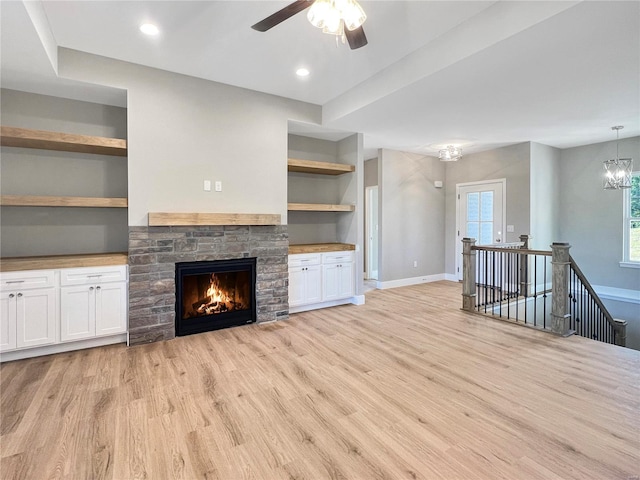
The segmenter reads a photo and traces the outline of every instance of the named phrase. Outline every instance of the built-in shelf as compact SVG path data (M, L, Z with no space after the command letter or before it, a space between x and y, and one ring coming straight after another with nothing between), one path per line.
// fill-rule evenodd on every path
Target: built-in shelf
M93 207L116 208L125 208L129 205L127 198L84 197L43 196L21 195L2 195L0 198L0 205L5 206L51 207Z
M128 255L125 251L115 253L85 254L64 255L0 258L0 271L4 272L68 268L90 267L120 265L126 265L128 262Z
M353 205L320 204L294 203L288 203L288 211L307 211L330 212L351 212L355 210L355 206Z
M281 225L281 215L277 214L253 214L231 213L179 213L149 212L148 217L148 226L195 226L218 225Z
M355 166L346 164L294 159L288 158L288 171L291 172L305 173L329 175L340 175L346 173L355 172Z
M289 245L289 254L319 253L342 251L355 251L355 244L335 243L318 243L316 244L295 244Z
M125 139L120 139L74 134L3 126L0 129L0 145L4 146L39 149L86 153L119 156L127 156L127 143Z

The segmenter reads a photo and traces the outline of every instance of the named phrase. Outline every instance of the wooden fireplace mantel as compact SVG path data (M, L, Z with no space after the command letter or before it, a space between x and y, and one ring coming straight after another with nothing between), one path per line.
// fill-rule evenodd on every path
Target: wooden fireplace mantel
M233 213L177 213L155 212L149 212L148 217L148 226L195 226L218 225L281 225L281 214L255 214Z

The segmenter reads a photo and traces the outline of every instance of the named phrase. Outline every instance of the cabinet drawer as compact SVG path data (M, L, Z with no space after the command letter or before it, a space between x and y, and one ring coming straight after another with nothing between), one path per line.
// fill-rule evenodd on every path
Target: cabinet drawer
M54 270L38 270L36 271L10 272L0 274L0 290L4 291L22 289L50 287L54 286Z
M325 264L346 263L354 261L354 252L349 251L349 252L346 251L342 252L338 252L322 253L322 263Z
M71 269L65 269L61 270L61 285L65 286L91 284L110 282L127 281L127 265L122 266L100 267L94 267Z
M289 255L288 264L289 268L294 267L304 266L311 265L316 265L320 264L321 260L320 254L297 254L295 255Z

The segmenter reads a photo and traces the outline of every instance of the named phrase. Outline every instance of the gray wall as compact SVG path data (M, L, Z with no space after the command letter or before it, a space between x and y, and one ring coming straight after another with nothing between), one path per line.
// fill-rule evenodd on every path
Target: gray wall
M2 207L0 239L2 257L128 251L127 209L42 207L8 207ZM1 147L2 161L0 168L0 188L3 194L56 196L127 197L127 158L110 156L7 147ZM127 127L127 111L122 108L3 89L1 95L1 125L126 139Z
M622 259L623 229L623 194L622 190L606 191L602 189L603 161L615 157L616 147L614 141L561 150L560 167L560 192L559 235L562 241L568 242L572 245L571 254L592 284L627 289L640 290L640 269L626 268L620 267L619 263ZM640 136L619 141L620 157L632 157L635 162L640 162Z
M444 253L445 195L443 189L436 189L432 183L436 180L443 180L445 176L445 165L436 158L384 149L380 151L378 168L380 244L379 259L379 281L382 282L444 273ZM413 267L413 261L418 261L418 268Z
M561 241L559 236L560 186L559 171L561 150L541 144L531 142L530 177L531 194L530 215L530 229L528 233L532 236L530 243L530 248L544 250L548 250L552 242Z
M59 72L61 77L127 89L128 93L129 197L129 225L146 225L148 212L202 212L269 213L281 214L284 224L287 220L287 120L317 123L321 120L321 107L257 92L61 48L59 52ZM203 179L223 182L223 192L204 192Z
M514 226L514 233L506 233L506 242L518 242L520 234L528 234L530 230L530 143L524 143L468 155L463 155L462 159L456 162L446 162L446 181L445 185L446 199L445 238L446 273L455 275L456 229L456 184L463 183L506 178L506 223Z

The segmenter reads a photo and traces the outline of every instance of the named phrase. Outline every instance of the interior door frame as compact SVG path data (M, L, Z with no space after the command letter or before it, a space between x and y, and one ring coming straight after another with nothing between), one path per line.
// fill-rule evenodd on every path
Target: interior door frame
M503 239L503 244L506 237L506 206L507 202L506 195L506 178L500 178L494 179L460 183L456 184L456 219L454 236L455 240L455 277L461 280L462 264L462 249L461 242L462 238L460 234L461 229L460 224L461 217L460 208L460 191L461 187L480 186L499 183L502 184L502 227L504 232Z
M372 224L372 214L373 212L371 207L373 194L377 196L379 191L377 185L365 187L365 243L366 247L365 264L365 278L370 279L373 274L377 281L378 275L378 270L374 271L371 271L372 261L373 260L372 253L373 236L378 236L379 234ZM379 237L378 239L378 252L379 250Z

